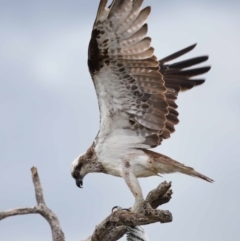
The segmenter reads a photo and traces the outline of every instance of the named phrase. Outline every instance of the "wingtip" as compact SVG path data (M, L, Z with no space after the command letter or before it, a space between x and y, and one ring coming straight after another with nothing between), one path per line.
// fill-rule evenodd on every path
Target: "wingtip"
M208 60L209 58L209 56L208 55L205 55L198 57L201 58L202 62L204 62Z
M102 16L104 13L108 0L100 0L98 9L94 24L99 21L99 20Z
M146 11L148 16L151 12L151 6L147 6L140 11Z
M195 80L195 86L202 85L204 83L205 83L206 80L205 79L201 79L199 80Z
M192 50L196 47L197 43L195 43L191 45L190 46L185 48L184 50L187 52L191 51Z
M211 68L211 66L205 66L207 67L203 67L205 71L204 73L208 72Z
M189 46L174 53L160 60L159 61L160 65L162 65L166 62L168 62L181 56L189 52L195 48L197 44L197 43L194 44Z

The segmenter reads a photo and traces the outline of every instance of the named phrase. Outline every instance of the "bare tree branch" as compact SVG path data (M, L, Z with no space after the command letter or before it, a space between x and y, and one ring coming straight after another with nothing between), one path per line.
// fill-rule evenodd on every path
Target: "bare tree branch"
M28 207L24 208L20 208L12 209L6 211L0 212L0 220L1 220L8 217L12 216L21 215L27 214L38 213L37 209L36 207L30 208L32 207Z
M127 230L127 226L120 226L118 227L117 227L112 230L111 231L106 237L105 240L112 241L118 240L126 234Z
M64 241L65 239L64 234L60 226L60 224L56 215L46 206L43 195L43 191L41 185L37 170L37 168L33 167L31 169L32 174L32 178L35 190L37 205L34 207L19 208L13 209L6 211L0 212L0 220L11 216L27 214L31 214L35 213L39 214L45 218L48 222L51 228L53 241Z
M144 225L153 223L158 222L164 223L172 221L172 215L169 211L159 210L154 209L159 206L170 201L172 193L171 187L171 183L163 182L155 189L150 192L147 197L140 210L140 213L136 213L125 211L118 211L111 214L96 227L94 232L92 236L84 241L115 241L122 237L127 231L126 226L133 226Z
M149 192L149 193L146 198L146 201L150 204L153 209L155 209L159 206L161 205L169 202L173 193L171 189L171 182L167 183L169 182L164 181L164 182L160 184L157 188Z
M43 196L43 192L39 177L37 172L37 168L33 167L31 169L32 174L32 178L35 190L35 193L37 204L43 204L45 205L44 197Z
M163 223L172 221L172 214L168 211L155 209L159 206L170 201L172 193L171 187L171 183L163 182L157 188L148 193L146 200L142 204L140 208L137 213L126 210L120 210L114 212L106 218L98 225L96 227L92 235L84 241L115 241L121 238L127 231L127 227L132 226L144 225L159 222ZM46 205L44 199L42 187L40 181L40 179L38 175L37 168L33 167L31 169L32 174L32 178L35 190L37 205L33 207L20 208L12 209L6 211L0 212L0 220L3 220L5 218L18 215L33 214L39 214L45 218L48 222L51 228L53 241L64 241L65 239L64 234L61 228L57 217Z

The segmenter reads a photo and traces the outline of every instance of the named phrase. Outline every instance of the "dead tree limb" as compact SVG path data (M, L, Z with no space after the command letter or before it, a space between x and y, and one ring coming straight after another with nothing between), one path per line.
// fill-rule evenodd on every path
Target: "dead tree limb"
M43 192L38 174L37 169L38 168L32 167L31 170L32 174L32 178L35 190L37 205L33 207L19 208L9 210L1 212L0 213L0 220L11 216L29 214L39 214L45 218L49 224L51 228L53 241L64 241L65 239L64 234L60 226L60 224L57 217L46 205L44 199Z
M170 201L172 193L171 187L171 183L163 182L157 188L153 190L148 194L146 199L141 208L140 213L136 213L128 211L123 210L115 212L110 215L97 226L92 236L84 241L115 241L122 237L127 231L127 226L133 226L144 225L153 223L158 222L164 223L172 221L172 215L169 211L161 210L155 210L158 206Z
M157 188L148 193L146 200L143 203L138 213L124 210L120 210L112 213L97 226L94 231L92 236L84 241L115 241L121 238L127 231L127 227L132 226L144 225L153 223L158 222L164 223L172 221L172 214L168 211L155 209L159 206L170 201L172 193L171 187L171 183L164 182L157 187ZM39 214L45 218L49 224L51 228L53 241L64 241L65 239L64 234L61 228L57 217L46 205L44 199L42 187L40 181L37 170L37 168L33 167L31 169L32 174L32 178L35 190L37 205L33 207L19 208L9 210L0 212L0 221L5 218L18 215L31 214Z

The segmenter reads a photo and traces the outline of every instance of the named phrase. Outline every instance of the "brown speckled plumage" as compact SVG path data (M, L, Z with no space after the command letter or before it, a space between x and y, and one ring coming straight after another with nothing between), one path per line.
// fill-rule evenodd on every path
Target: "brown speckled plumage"
M170 137L179 121L176 101L179 93L205 83L204 79L193 78L209 71L210 67L195 68L195 66L207 60L209 56L203 56L174 63L168 63L194 49L195 44L159 60L155 56L154 49L151 45L151 38L147 36L148 27L146 22L150 13L151 7L141 8L143 0L115 0L107 7L107 0L100 0L98 11L93 27L88 53L88 66L97 94L101 118L99 132L93 144L86 153L77 158L73 163L72 171L77 170L82 178L89 172L101 172L123 178L135 197L137 204L142 198L142 192L137 177L145 177L167 173L179 172L211 182L212 180L189 167L161 154L148 150L161 144L162 140Z

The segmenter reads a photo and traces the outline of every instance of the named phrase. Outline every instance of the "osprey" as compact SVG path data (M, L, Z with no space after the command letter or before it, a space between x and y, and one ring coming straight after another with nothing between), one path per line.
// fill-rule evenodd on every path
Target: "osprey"
M184 69L205 61L209 58L205 56L190 59L172 64L166 63L192 50L196 44L181 50L160 60L155 57L154 50L151 46L151 38L146 37L148 28L146 22L150 12L150 7L140 8L144 0L114 0L110 6L106 8L107 0L101 0L93 27L88 53L88 66L95 88L98 100L101 118L99 131L92 145L86 152L75 159L72 164L71 173L78 187L82 187L84 176L89 173L99 172L123 178L136 199L132 210L136 210L143 199L142 191L137 178L153 176L161 174L178 172L212 182L213 180L189 167L166 156L149 150L161 144L162 140L169 138L174 131L174 126L179 122L176 102L179 91L187 90L204 83L205 79L192 79L191 77L210 71L210 67L205 67L190 69Z

